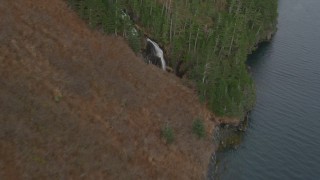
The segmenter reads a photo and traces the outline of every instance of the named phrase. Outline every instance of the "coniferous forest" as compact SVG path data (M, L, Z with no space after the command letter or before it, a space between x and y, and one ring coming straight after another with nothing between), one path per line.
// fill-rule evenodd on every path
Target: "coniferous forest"
M251 109L255 100L255 94L254 85L245 64L247 57L255 48L260 41L269 40L276 28L277 10L277 0L264 1L260 0L68 0L70 6L78 12L79 16L87 21L90 27L102 29L106 33L124 37L133 50L137 53L141 53L144 48L145 35L152 38L163 48L168 65L172 68L177 76L188 78L196 84L200 100L208 104L209 108L219 116L226 116L243 117L245 112Z

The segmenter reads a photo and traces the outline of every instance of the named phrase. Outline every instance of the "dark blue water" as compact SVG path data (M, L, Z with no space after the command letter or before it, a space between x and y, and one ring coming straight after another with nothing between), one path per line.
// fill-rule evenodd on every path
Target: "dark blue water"
M278 31L271 42L262 46L249 60L257 91L257 103L250 116L250 122L248 130L245 135L239 149L226 152L219 158L218 166L217 179L228 180L305 180L320 180L320 0L279 0L279 16Z

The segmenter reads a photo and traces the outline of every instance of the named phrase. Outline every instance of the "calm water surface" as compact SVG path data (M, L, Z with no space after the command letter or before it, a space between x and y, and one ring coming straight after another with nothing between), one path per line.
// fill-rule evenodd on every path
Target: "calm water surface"
M215 179L228 180L320 180L320 0L279 0L279 18L278 31L272 42L262 46L255 54L250 57L249 62L256 85L257 91L257 103L253 111L250 116L250 124L241 144L237 150L228 151L219 156L218 169Z

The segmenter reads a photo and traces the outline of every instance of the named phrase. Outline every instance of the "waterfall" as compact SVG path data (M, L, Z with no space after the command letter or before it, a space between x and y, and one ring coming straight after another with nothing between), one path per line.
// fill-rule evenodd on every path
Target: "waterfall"
M163 70L166 70L166 65L165 60L163 56L163 52L162 50L157 43L153 41L148 38L147 37L147 42L151 43L152 44L154 48L156 53L155 55L160 58L161 62L161 66Z

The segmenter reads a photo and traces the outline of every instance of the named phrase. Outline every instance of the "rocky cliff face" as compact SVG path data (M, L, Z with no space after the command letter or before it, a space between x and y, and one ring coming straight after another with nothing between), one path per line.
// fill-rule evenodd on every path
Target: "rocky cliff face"
M197 95L191 90L184 86L178 78L150 65L147 65L132 52L123 39L103 35L99 32L90 30L84 22L61 0L46 1L40 0L27 1L23 0L1 0L0 5L0 146L0 179L167 179L200 179L205 177L210 155L214 150L210 136L199 140L192 132L192 124L195 118L200 117L204 120L207 133L214 128L214 119L198 101ZM161 130L167 126L172 127L175 139L173 143L168 146L161 136Z

